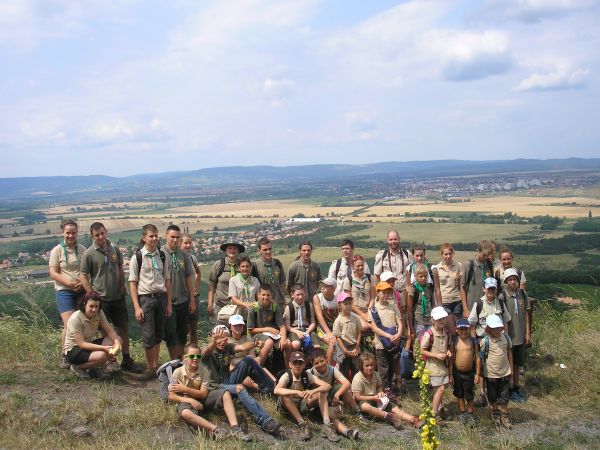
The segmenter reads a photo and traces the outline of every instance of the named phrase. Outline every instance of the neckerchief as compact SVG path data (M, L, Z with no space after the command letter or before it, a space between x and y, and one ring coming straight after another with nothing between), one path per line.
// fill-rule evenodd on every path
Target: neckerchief
M272 268L272 261L271 263L267 263L263 261L262 261L264 265L267 269L268 273L268 277L270 285L273 287L275 286L275 282L273 277Z
M65 263L68 267L68 257L67 248L65 240L63 240L60 244L64 251L65 255ZM75 242L74 247L74 252L75 262L77 262L77 246L78 246L77 242Z
M242 282L243 286L243 292L242 290L243 298L245 300L249 299L250 295L249 282L251 278L250 276L245 277L240 273L237 274L238 279Z
M297 308L297 328L301 329L302 331L303 327L302 308L302 305L298 305Z
M425 317L425 313L428 299L427 300L426 293L426 289L421 286L417 281L414 285L417 290L420 294L421 306L422 311L421 313L423 318Z
M160 270L158 265L156 259L155 260L156 251L154 252L147 252L145 255L145 257L150 257L151 259L152 268L155 270L159 271Z
M171 254L171 264L174 271L179 272L179 268L177 255L176 254L176 250L172 253Z

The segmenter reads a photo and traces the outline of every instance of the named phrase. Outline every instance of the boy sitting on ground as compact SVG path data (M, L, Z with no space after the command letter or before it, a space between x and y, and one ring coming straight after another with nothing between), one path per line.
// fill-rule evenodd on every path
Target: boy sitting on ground
M260 342L260 349L258 361L261 366L264 366L268 358L275 346L275 341L278 341L278 347L280 351L285 351L287 344L287 331L282 318L282 311L272 299L272 290L270 286L266 285L260 287L258 294L258 303L248 310L248 318L247 322L248 332L255 339Z
M327 393L332 386L304 370L306 366L305 358L303 352L292 352L290 356L289 369L282 374L274 390L274 394L279 396L278 407L292 416L300 428L302 440L309 440L311 436L309 424L302 416L307 414L309 410L309 402L312 397L318 398L319 407L323 421L322 436L333 442L339 441L339 437L333 428L331 423L327 401Z
M231 427L232 435L244 442L251 442L251 437L242 431L239 425L230 393L224 389L214 389L209 391L208 387L209 381L209 373L200 362L202 355L197 345L189 345L184 350L184 365L176 369L173 373L173 384L169 385L168 399L173 402L177 402L177 412L184 421L196 429L200 428L211 433L215 439L225 436L225 431L204 418L200 414L216 408L222 408Z
M311 304L305 301L305 288L300 284L293 284L290 290L292 302L288 303L283 314L283 318L287 332L288 340L288 344L286 354L286 360L289 360L289 354L293 351L306 351L308 346L312 345L314 347L321 346L316 333L316 323L315 316L311 310Z

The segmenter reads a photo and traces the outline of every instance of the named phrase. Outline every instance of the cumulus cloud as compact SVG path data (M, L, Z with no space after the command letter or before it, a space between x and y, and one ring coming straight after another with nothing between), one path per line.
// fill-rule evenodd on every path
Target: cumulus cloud
M533 91L563 90L584 88L590 73L589 69L559 69L552 72L540 73L534 73L522 81L513 90L518 92Z
M452 31L436 31L429 33L425 38L426 45L441 56L441 72L446 80L460 81L480 79L506 72L513 65L508 38L505 33L496 31L468 32L450 30Z
M546 19L554 19L566 16L573 13L589 9L595 7L599 4L597 0L487 0L482 7L479 16L486 19L496 20L500 19L507 20L515 20L525 22L537 22Z

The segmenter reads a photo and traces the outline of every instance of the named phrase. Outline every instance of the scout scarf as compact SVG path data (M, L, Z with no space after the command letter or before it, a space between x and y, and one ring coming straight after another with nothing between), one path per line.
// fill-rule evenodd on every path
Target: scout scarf
M68 257L67 248L65 240L63 240L60 244L64 251L65 257L65 263L68 267L69 260L68 262ZM74 247L74 251L75 261L73 262L77 262L77 252L78 246L77 242L75 242Z
M417 290L420 294L421 306L422 311L421 312L422 318L425 318L425 314L428 298L427 300L426 293L426 289L421 286L417 281L414 285Z
M157 271L160 270L157 263L156 258L155 260L156 251L154 252L148 252L144 255L147 257L150 257L151 259L152 268Z
M245 277L240 273L237 274L238 279L242 282L243 286L242 295L243 299L245 300L249 299L250 295L250 291L249 284L251 277L249 276Z

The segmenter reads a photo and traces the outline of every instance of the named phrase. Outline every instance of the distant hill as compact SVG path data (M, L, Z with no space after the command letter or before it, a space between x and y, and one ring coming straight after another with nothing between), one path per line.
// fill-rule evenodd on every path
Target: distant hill
M498 173L600 170L600 158L568 158L543 160L527 159L492 161L476 161L444 160L434 161L388 162L358 165L346 164L328 164L278 167L274 166L239 166L208 168L190 171L168 172L156 174L141 174L124 177L113 177L100 175L84 176L63 176L0 178L0 201L17 202L21 200L29 202L36 199L45 200L64 195L84 197L104 197L108 195L120 195L176 191L184 189L206 189L239 185L254 185L295 181L300 182L327 182L343 178L388 177L392 176L396 179L460 176L469 176L490 173Z

